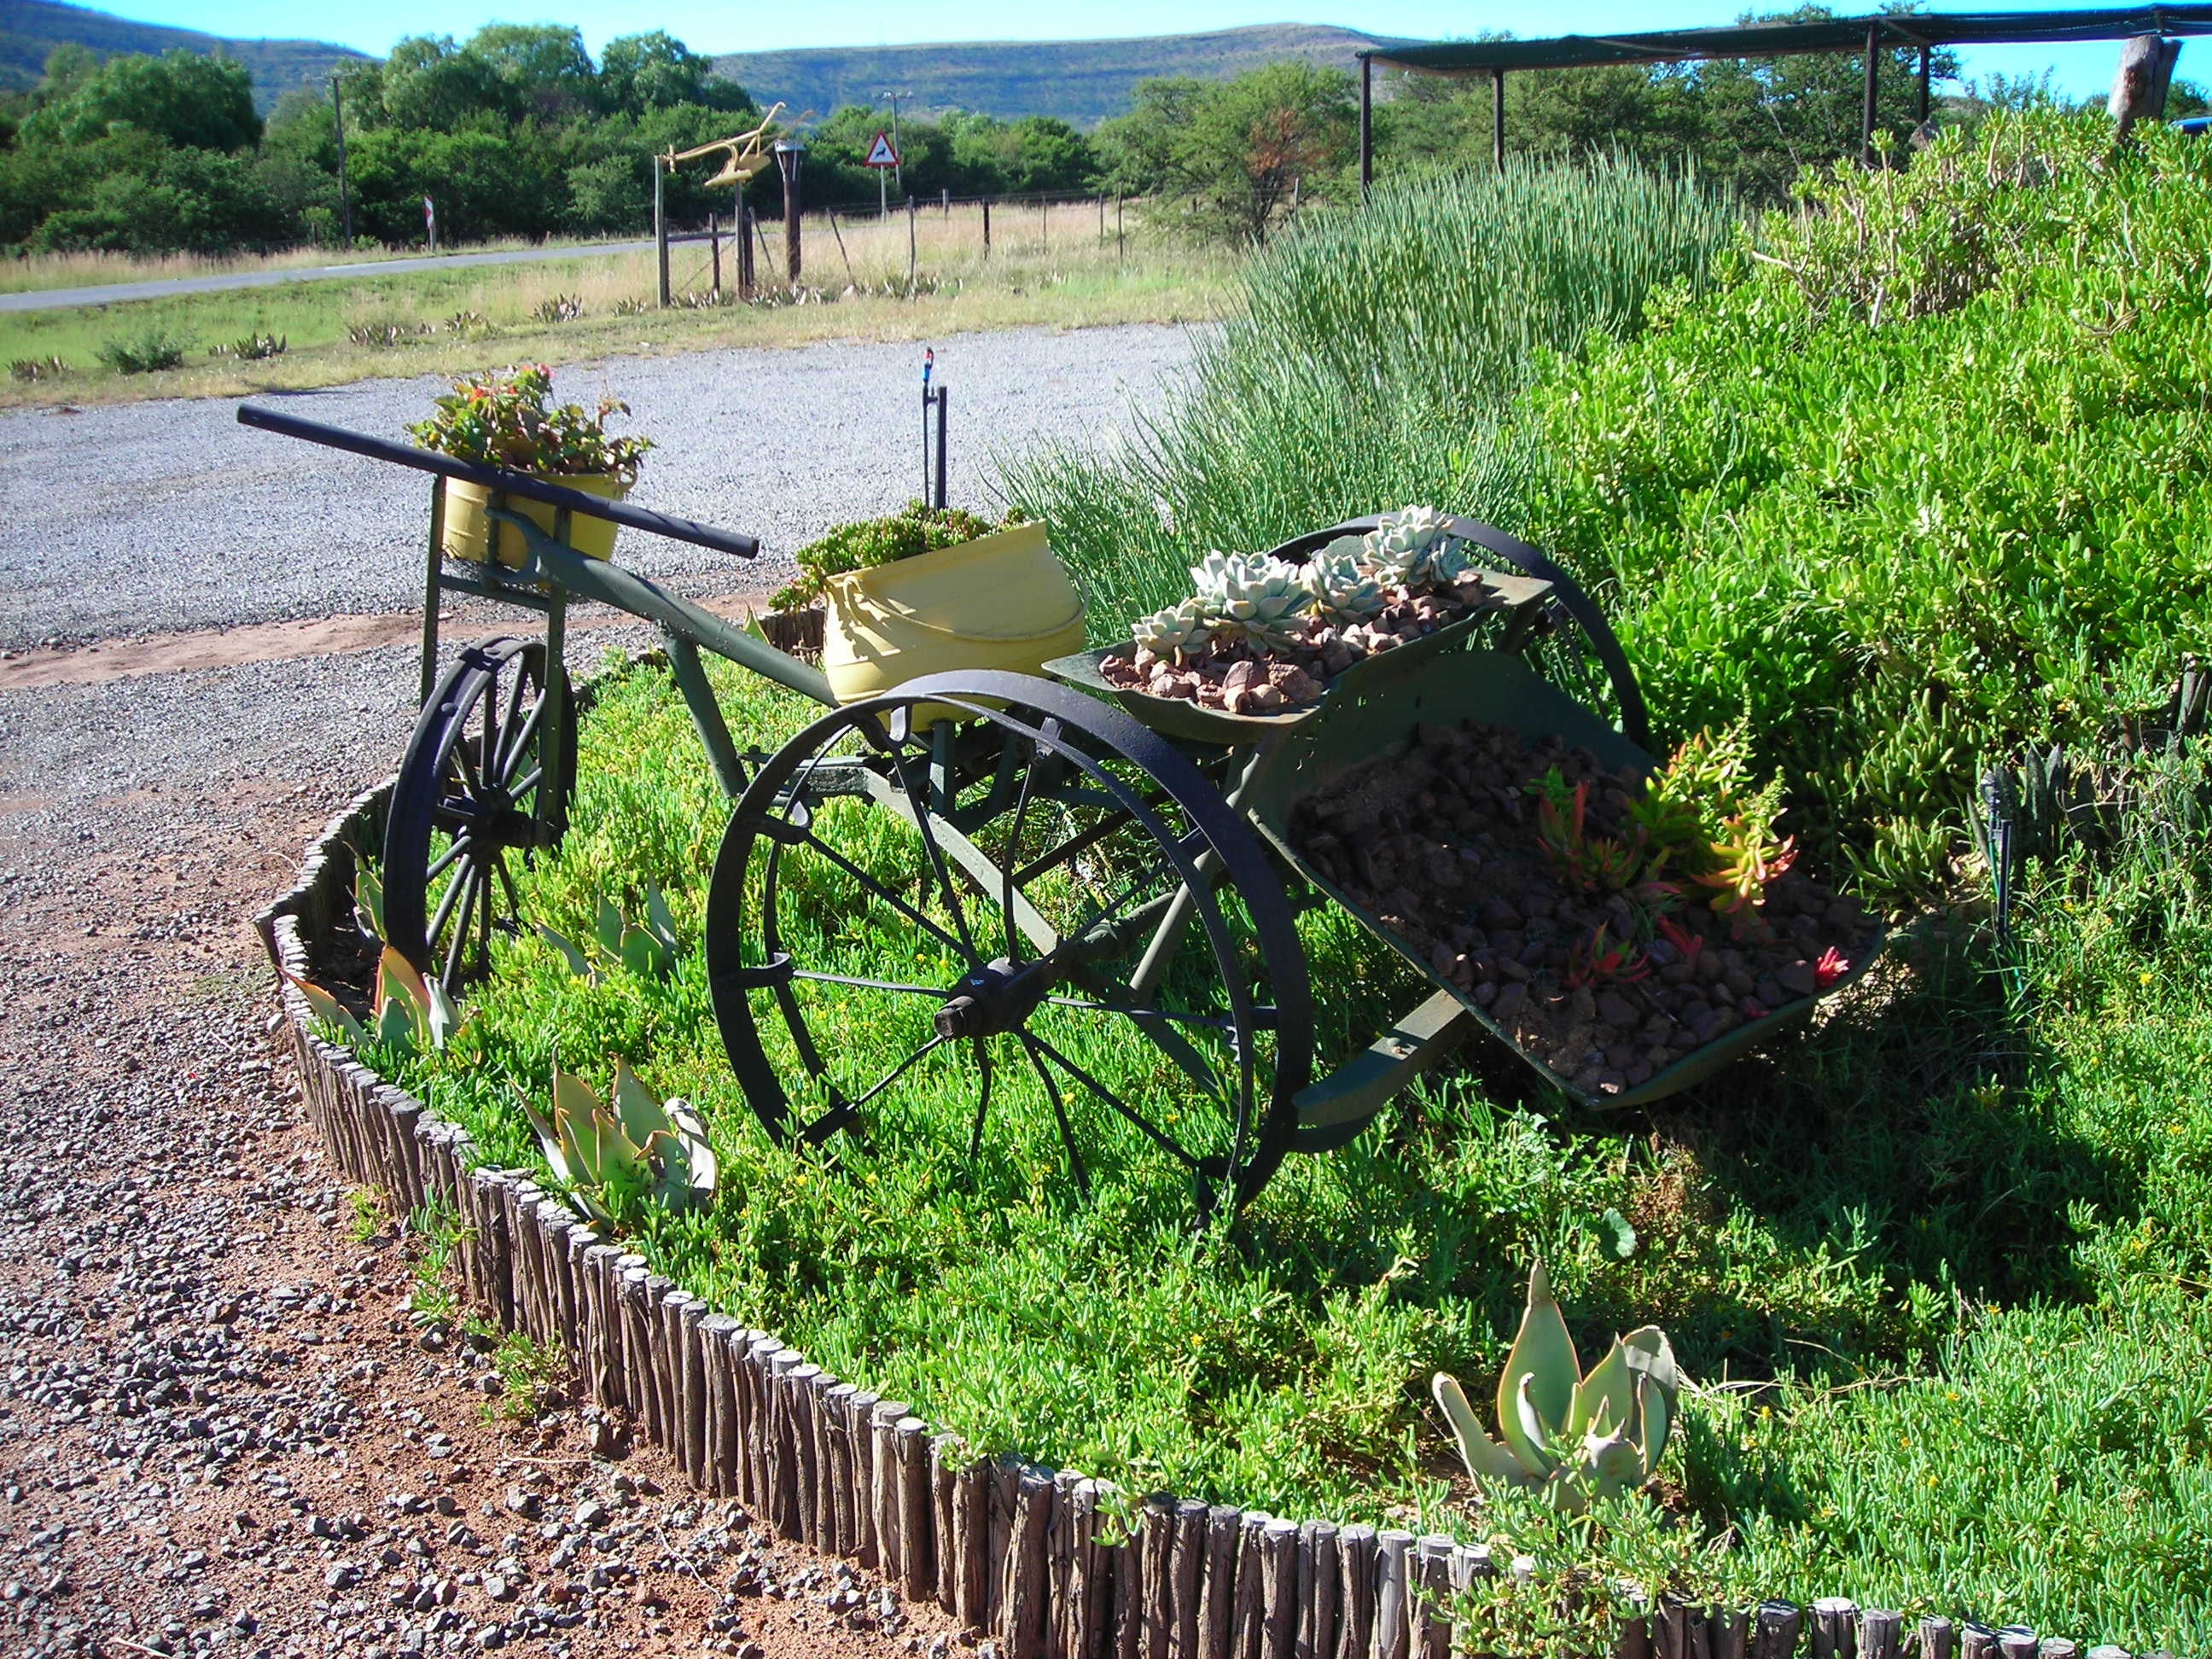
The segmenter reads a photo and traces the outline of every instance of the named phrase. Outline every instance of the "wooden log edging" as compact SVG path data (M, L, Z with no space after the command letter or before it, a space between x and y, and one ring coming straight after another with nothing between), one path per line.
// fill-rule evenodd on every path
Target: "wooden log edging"
M628 1414L641 1432L666 1448L698 1489L741 1502L779 1536L860 1562L915 1601L934 1601L963 1625L997 1637L1009 1659L1430 1659L1455 1649L1449 1599L1497 1569L1487 1550L1399 1530L1306 1521L1153 1496L1117 1527L1109 1483L1005 1459L978 1459L908 1408L832 1376L777 1340L683 1291L538 1189L529 1172L487 1167L469 1135L314 1033L305 998L280 977L281 1034L296 1064L307 1115L334 1164L353 1181L380 1188L409 1213L435 1202L460 1223L453 1259L467 1293L508 1327L569 1355L592 1402ZM1750 1608L1667 1603L1625 1625L1612 1651L1625 1659L2070 1659L2081 1647L2023 1627L1926 1617L1909 1630L1899 1613L1826 1597L1805 1608L1773 1600ZM379 846L388 783L353 800L310 848L293 888L255 918L274 964L304 979L353 915L354 849ZM2087 1659L2131 1659L2123 1649L2090 1646Z

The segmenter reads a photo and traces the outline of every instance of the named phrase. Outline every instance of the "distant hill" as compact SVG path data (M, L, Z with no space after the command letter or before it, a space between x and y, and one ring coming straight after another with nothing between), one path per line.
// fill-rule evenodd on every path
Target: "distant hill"
M323 42L294 40L230 40L187 30L131 21L105 12L46 0L0 0L0 88L21 89L37 84L47 53L62 44L80 44L103 58L131 53L158 55L173 48L230 58L246 66L253 80L256 106L265 115L283 92L296 86L321 84L332 68L347 62L374 61L348 48Z
M1190 76L1224 79L1274 60L1297 58L1352 69L1358 51L1391 42L1334 27L1279 24L1182 35L1073 41L967 43L791 50L718 55L715 72L739 82L763 106L774 100L824 116L845 103L874 103L886 88L912 93L914 109L927 113L957 107L1010 119L1030 114L1053 115L1085 129L1127 109L1135 82L1153 76Z

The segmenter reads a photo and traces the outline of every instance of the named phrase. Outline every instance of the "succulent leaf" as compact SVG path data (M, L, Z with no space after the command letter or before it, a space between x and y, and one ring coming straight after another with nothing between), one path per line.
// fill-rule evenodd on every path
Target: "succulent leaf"
M1464 1463L1471 1478L1524 1485L1536 1477L1523 1468L1507 1448L1491 1437L1480 1423L1457 1380L1446 1373L1438 1372L1432 1377L1432 1395L1453 1431Z
M1547 1469L1551 1463L1545 1444L1569 1419L1580 1376L1578 1359L1540 1261L1532 1269L1523 1316L1500 1380L1498 1416L1508 1445L1526 1466ZM1516 1396L1527 1377L1529 1398L1539 1419L1539 1430L1531 1433L1519 1424Z
M1581 1382L1575 1392L1572 1410L1565 1425L1569 1432L1577 1434L1591 1431L1602 1420L1612 1428L1629 1427L1632 1432L1632 1416L1634 1407L1634 1375L1628 1365L1622 1343L1617 1339L1610 1350Z
M355 921L356 927L366 937L381 941L385 934L383 894L380 877L375 868L356 853Z
M368 1034L354 1015L331 994L319 986L281 969L283 977L294 986L308 1003L311 1013L342 1034L350 1045L358 1047L369 1042Z
M556 948L563 958L571 974L587 981L596 981L598 976L584 951L565 936L550 927L540 923L538 930L541 936Z
M600 945L608 956L618 961L621 957L622 936L625 927L618 908L602 893L597 897L596 929Z
M673 921L664 894L656 883L648 882L646 890L647 908L646 929L666 951L672 967L674 959L679 953L679 944Z
M1171 610L1164 610L1139 618L1132 625L1133 640L1139 647L1151 651L1157 658L1173 659L1195 652L1207 642L1212 634L1202 601L1195 598L1185 600Z
M1375 579L1360 565L1356 538L1340 538L1310 558L1301 575L1302 584L1312 597L1314 611L1332 620L1348 623L1382 609L1386 598Z
M1515 1456L1540 1478L1553 1474L1559 1465L1548 1445L1555 1431L1553 1425L1544 1420L1533 1398L1534 1373L1520 1373L1513 1395L1514 1413L1510 1420L1501 1419L1501 1428Z

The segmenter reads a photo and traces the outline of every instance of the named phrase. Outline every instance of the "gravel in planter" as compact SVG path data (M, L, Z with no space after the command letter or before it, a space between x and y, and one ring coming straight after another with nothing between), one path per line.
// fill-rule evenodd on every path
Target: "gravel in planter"
M1632 771L1608 772L1586 750L1469 721L1458 728L1424 726L1406 746L1343 775L1297 805L1291 831L1304 854L1358 905L1495 1019L1527 1050L1585 1093L1606 1097L1632 1090L1699 1047L1825 988L1876 937L1876 922L1861 905L1796 870L1767 882L1759 909L1737 921L1714 913L1704 889L1690 886L1663 919L1632 891L1585 892L1561 878L1537 836L1538 804L1528 786L1556 767L1569 787L1589 781L1588 833L1631 841L1627 807L1642 781Z

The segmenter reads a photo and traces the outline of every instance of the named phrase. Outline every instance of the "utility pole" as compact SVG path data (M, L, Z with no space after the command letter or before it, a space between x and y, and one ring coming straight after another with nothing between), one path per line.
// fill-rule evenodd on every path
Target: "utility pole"
M899 100L912 95L908 91L883 91L878 95L890 105L892 125L891 137L894 154L902 156L899 137ZM903 194L902 161L893 168L893 181Z
M337 164L337 176L340 202L342 240L344 246L349 249L354 242L342 110L342 73L334 70L329 78L333 106Z

